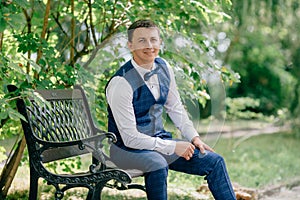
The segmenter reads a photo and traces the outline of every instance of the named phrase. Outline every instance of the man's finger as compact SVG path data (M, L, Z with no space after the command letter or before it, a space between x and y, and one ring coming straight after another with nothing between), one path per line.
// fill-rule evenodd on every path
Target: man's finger
M205 154L205 149L204 145L201 145L199 148L200 152L203 154Z
M214 149L213 150L210 146L206 145L205 144L205 149L211 151L211 152L215 152Z

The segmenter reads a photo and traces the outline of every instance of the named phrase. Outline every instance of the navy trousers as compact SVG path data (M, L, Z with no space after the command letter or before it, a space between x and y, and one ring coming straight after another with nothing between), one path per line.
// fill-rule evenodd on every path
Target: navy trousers
M204 155L197 149L196 149L192 158L188 161L183 158L176 155L177 154L169 155L164 155L155 151L145 150L139 150L129 149L125 147L121 148L113 145L111 148L111 158L116 165L123 169L138 169L143 171L145 175L145 182L147 197L148 200L167 200L167 178L169 169L194 175L205 176L210 190L216 200L234 200L236 199L226 167L224 160L221 156L215 153L207 151Z

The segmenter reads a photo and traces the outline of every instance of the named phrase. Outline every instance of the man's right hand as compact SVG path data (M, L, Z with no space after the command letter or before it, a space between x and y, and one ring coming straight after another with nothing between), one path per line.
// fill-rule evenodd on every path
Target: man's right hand
M190 159L193 155L195 148L195 147L192 143L183 141L177 141L176 143L175 152L178 156L183 157L187 160L191 160Z

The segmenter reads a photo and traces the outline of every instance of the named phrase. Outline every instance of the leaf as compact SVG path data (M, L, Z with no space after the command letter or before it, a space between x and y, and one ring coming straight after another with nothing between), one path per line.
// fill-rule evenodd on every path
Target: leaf
M26 0L14 0L13 2L23 8L29 8L30 7L30 3Z
M31 90L26 90L28 91L23 91L22 94L23 97L32 97L35 102L40 106L42 107L45 106L49 108L51 108L52 107L50 103L43 98L40 94L36 92Z
M10 21L8 23L13 29L17 29L25 25L25 24L24 20L19 20L24 18L24 16L20 13L17 14L11 14L10 17ZM2 22L1 23L2 25Z
M7 23L5 19L1 16L0 17L0 32L4 32L5 28L6 30Z
M36 63L30 59L29 59L24 56L22 56L23 58L27 60L36 71L38 74L41 70L41 67Z
M12 62L11 61L8 65L8 67L17 72L22 73L20 74L25 74L21 67L17 64Z
M0 146L0 162L1 162L7 159L6 151L4 147Z
M26 79L28 83L31 83L33 80L31 76L27 74L26 75Z
M22 120L27 121L23 115L22 115L17 111L11 108L8 108L8 114L11 119L15 120L22 119Z
M8 114L6 110L4 111L5 110L1 110L0 115L0 120L5 119L7 118Z

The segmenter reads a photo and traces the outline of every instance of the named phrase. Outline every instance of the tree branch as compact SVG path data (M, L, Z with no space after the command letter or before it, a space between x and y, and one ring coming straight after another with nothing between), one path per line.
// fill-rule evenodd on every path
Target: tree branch
M51 0L48 0L46 6L46 8L44 18L43 27L41 35L41 40L45 39L46 31L47 33L48 24L48 20L51 7ZM41 48L41 46L38 50L37 56L36 63L38 63L40 59L41 58L43 53Z
M71 0L71 12L72 16L71 23L71 31L70 46L71 46L70 49L70 62L71 66L74 66L74 58L75 52L74 54L75 48L75 26L74 9L74 0Z
M0 32L0 52L2 52L3 40L4 33L2 32Z
M84 63L83 68L87 69L89 65L93 60L96 56L97 52L107 44L109 40L112 35L111 33L111 35L107 35L107 36L104 41L103 40L100 44L99 43L93 51L90 57L86 63Z
M90 28L92 35L92 36L95 46L99 45L98 44L95 32L95 27L93 23L92 11L92 7L91 0L87 0L89 1L87 2L89 10L88 10L90 22Z
M117 21L119 23L112 22L111 26L110 24L108 35L104 36L104 28L106 24L104 19L102 34L101 35L101 43L96 46L87 62L83 65L83 68L87 69L89 65L96 56L97 52L107 44L114 33L116 33L119 27L128 22L130 20L125 20L126 15L126 11L128 11L132 6L131 2L132 1L128 0L126 7L121 15Z
M86 31L86 35L83 47L81 51L77 52L74 58L74 63L81 57L84 55L87 55L90 51L89 52L88 48L90 44L90 35L88 29ZM88 27L87 19L84 20L86 27Z
M53 15L55 14L51 14L51 15L58 26L59 28L63 33L66 37L68 36L64 29L63 28L60 22L59 21L59 12L57 14L58 16Z
M22 9L23 12L26 20L27 26L27 33L31 33L31 25L32 27L31 22L31 16L29 16L29 15L25 9ZM31 63L27 62L26 69L26 73L29 74L30 70L30 64ZM30 59L31 55L31 50L28 50L28 57L26 58ZM35 8L31 8L33 9ZM33 10L32 11L33 14Z

